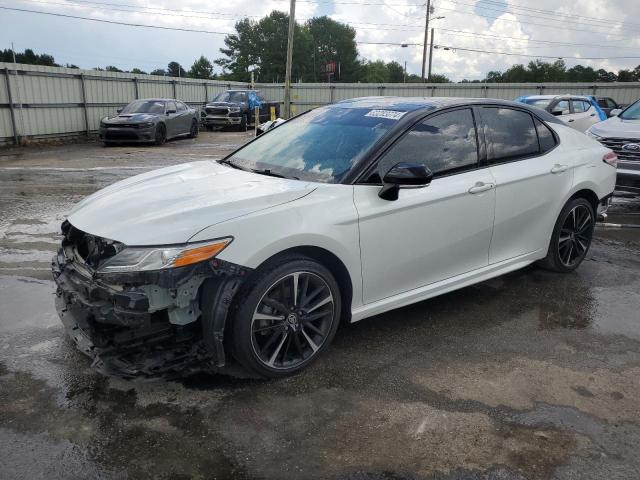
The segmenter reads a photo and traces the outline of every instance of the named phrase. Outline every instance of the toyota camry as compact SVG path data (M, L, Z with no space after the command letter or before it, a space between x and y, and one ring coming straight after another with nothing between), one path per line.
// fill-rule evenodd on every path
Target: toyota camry
M553 272L568 273L579 267L589 249L596 216L607 208L616 181L616 154L542 110L518 103L484 99L408 98L371 97L345 101L306 112L263 134L220 161L207 160L164 168L122 180L77 203L62 225L63 241L52 267L57 287L57 310L73 341L104 371L130 376L173 376L204 368L223 369L230 366L259 377L283 377L307 367L328 348L341 322L354 322L510 272L535 262Z

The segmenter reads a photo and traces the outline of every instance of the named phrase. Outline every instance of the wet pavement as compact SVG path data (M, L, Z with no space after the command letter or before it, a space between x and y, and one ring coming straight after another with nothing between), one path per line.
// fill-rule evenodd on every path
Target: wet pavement
M640 479L640 229L598 229L589 257L575 273L561 276L530 267L518 272L342 328L322 359L297 377L276 381L239 380L219 375L199 375L176 382L131 381L100 376L65 337L54 310L49 262L58 241L57 232L64 215L78 199L119 179L157 167L205 158L219 158L248 138L244 134L203 132L197 140L179 140L160 147L102 147L94 143L0 151L0 479L26 478L307 479ZM607 223L640 223L640 200L631 198L617 199Z

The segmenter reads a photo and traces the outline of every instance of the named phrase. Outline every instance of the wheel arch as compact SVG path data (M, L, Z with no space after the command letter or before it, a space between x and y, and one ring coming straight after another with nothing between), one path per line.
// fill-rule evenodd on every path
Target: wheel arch
M565 204L570 201L576 198L583 198L587 200L591 205L593 209L595 215L597 215L598 205L600 201L598 196L595 191L589 188L581 188L572 194L567 200Z
M256 271L261 269L266 265L277 262L279 258L287 255L298 254L311 258L326 267L332 274L336 280L340 289L342 309L341 316L341 321L349 322L351 318L351 311L353 295L353 281L348 269L342 260L334 253L324 248L313 245L301 245L282 250L266 259L257 266Z

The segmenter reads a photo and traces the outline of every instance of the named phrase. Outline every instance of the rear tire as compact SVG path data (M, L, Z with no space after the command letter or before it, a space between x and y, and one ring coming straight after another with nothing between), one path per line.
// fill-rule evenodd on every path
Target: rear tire
M164 144L166 141L166 127L162 124L158 124L156 128L155 134L155 138L154 143L159 146Z
M569 201L562 210L556 222L550 242L546 258L537 263L543 268L560 273L567 273L576 269L583 261L590 247L595 223L595 216L592 205L585 198L576 198Z
M341 309L341 298L338 284L329 270L314 260L300 255L288 255L266 265L256 272L253 277L236 296L240 300L236 305L232 318L233 328L231 340L233 356L248 371L265 378L279 378L292 375L305 368L316 360L333 339L339 324Z

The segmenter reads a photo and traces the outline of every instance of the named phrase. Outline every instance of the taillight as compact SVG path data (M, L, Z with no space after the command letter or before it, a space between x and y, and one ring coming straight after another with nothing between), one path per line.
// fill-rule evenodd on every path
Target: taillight
M617 167L618 156L615 152L611 151L612 152L609 152L603 156L603 161L608 164L614 167L614 168Z

